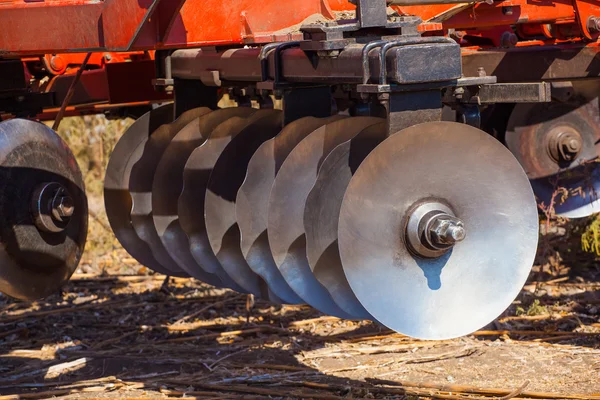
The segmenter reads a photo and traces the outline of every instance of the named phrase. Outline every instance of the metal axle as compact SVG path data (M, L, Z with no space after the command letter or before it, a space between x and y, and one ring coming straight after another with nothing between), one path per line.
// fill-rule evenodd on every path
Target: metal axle
M32 211L34 218L34 222L37 228L42 231L52 233L58 233L63 231L67 226L75 211L75 208L73 199L65 187L56 182L49 182L41 185L35 190L32 200Z
M410 215L406 228L406 239L408 247L415 255L421 256L427 258L433 258L440 257L448 251L456 244L464 240L466 236L466 230L463 221L456 217L451 209L444 204L437 201L425 201L415 206Z

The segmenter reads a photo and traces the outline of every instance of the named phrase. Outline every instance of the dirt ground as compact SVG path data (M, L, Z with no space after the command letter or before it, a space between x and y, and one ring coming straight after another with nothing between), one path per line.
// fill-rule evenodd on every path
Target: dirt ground
M97 117L67 121L60 132L74 149L86 178L90 202L90 228L88 245L78 272L62 293L32 304L14 301L0 295L0 400L57 398L72 399L153 399L182 398L219 399L307 398L322 399L402 399L406 398L479 399L539 398L600 399L600 258L581 251L582 224L542 230L550 232L542 237L539 253L527 285L511 307L493 323L470 336L448 341L421 341L402 336L370 322L341 320L323 315L306 306L277 306L226 290L217 290L192 279L171 278L163 287L164 275L155 275L128 256L116 242L101 207L102 174L109 152L126 125L121 122L107 123Z
M79 272L61 294L30 305L0 297L0 400L50 398L194 398L304 398L327 399L354 398L509 398L514 397L600 399L600 271L592 254L577 254L580 268L568 267L569 260L561 260L552 243L565 243L564 236L547 240L539 258L544 262L534 268L529 282L513 305L490 326L467 337L444 341L422 341L395 334L373 323L341 320L322 315L306 306L277 306L257 300L253 306L246 296L226 290L218 290L190 279L173 278L163 287L164 276L152 274L121 251L82 262ZM103 273L80 273L100 268Z

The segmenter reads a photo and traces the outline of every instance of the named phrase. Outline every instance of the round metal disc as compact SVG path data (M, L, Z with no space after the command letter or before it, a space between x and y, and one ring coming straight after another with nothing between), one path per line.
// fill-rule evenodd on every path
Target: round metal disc
M370 126L350 140L338 145L325 159L321 164L316 182L307 198L304 213L304 224L306 235L306 244L307 258L311 269L316 278L328 291L335 302L342 310L356 318L363 319L374 319L362 306L352 291L343 270L339 254L338 241L338 222L342 201L348 185L354 172L367 155L380 143L387 137L387 126L384 122Z
M132 167L130 178L129 187L133 202L131 213L132 224L138 236L148 244L154 257L164 266L171 270L184 271L168 254L159 238L154 225L152 214L152 184L157 167L163 153L174 136L189 123L195 119L212 111L207 108L198 108L184 113L172 123L160 126L141 147L140 156ZM214 280L209 284L220 285L220 281Z
M302 118L289 124L274 138L266 141L256 151L249 162L245 179L237 194L236 207L236 218L241 234L241 250L250 268L264 279L271 290L286 303L301 303L302 299L292 290L282 276L273 259L268 241L267 228L268 203L272 185L280 166L292 150L299 142L316 129L328 123L341 118L341 115L323 119L310 117Z
M204 280L209 273L200 267L192 256L190 250L190 244L187 236L181 227L178 215L178 201L184 184L183 179L184 167L191 153L206 141L214 129L229 118L238 117L247 117L255 111L250 108L237 107L218 110L204 115L192 121L176 134L162 156L155 173L152 192L152 214L155 227L164 247L177 264L188 273L198 279ZM218 277L225 286L235 289L239 288L227 275Z
M190 244L190 251L199 266L209 273L218 275L223 281L232 280L220 264L211 247L207 234L206 221L204 212L205 198L210 176L217 160L229 142L246 127L248 123L254 119L255 109L253 113L248 118L234 117L228 119L216 127L212 132L208 140L194 150L187 161L183 173L184 185L178 203L178 212L180 225L187 236ZM237 291L246 292L243 288L238 286ZM256 116L261 117L262 112Z
M327 314L345 318L352 318L352 316L340 309L336 304L329 293L313 275L306 256L306 243L304 225L304 211L306 199L316 180L319 166L323 159L339 144L350 139L369 126L381 122L380 118L364 117L356 117L339 120L318 128L299 143L290 153L283 163L275 179L270 195L268 211L268 238L274 261L287 283L306 303Z
M176 272L170 270L155 259L148 244L139 238L132 225L130 213L132 208L132 200L129 190L129 180L132 166L139 158L140 154L136 154L135 149L142 149L149 136L161 125L172 122L173 116L173 104L167 104L144 114L132 124L118 141L111 155L106 171L104 186L104 199L107 216L111 227L115 235L126 251L140 263L157 272L164 274L172 274ZM188 274L179 274L185 276Z
M516 104L509 120L505 139L508 147L522 165L531 181L534 192L539 202L547 206L552 202L556 215L572 218L584 217L600 211L600 204L597 193L600 188L600 164L589 161L597 159L600 154L600 117L597 98L583 105L576 105L563 103L537 104ZM566 161L557 160L550 150L552 143L552 136L563 132L575 132L581 138L581 151L572 160ZM558 188L565 188L570 194L566 201L562 202L561 196L556 197L554 203L551 198Z
M68 147L53 130L38 122L20 119L13 119L0 123L0 208L0 292L22 300L36 300L54 293L73 275L82 255L87 235L88 210L82 175L75 159ZM39 229L39 219L52 218L47 210L48 203L35 195L40 192L40 187L59 186L69 196L73 212L70 218L63 220L63 224L54 231Z
M341 208L338 230L339 249L343 267L351 288L365 309L381 323L401 333L422 339L443 339L461 336L483 327L503 312L519 293L527 278L536 253L538 234L538 214L533 194L526 175L517 161L502 144L478 129L467 125L449 122L429 122L407 128L389 137L367 156L350 181ZM406 246L409 217L417 205L425 201L442 203L464 222L466 237L438 258L415 257Z
M275 136L281 131L282 121L282 112L275 110L259 110L250 119L246 127L227 144L215 164L210 177L206 193L204 206L206 222L207 235L212 249L223 268L233 280L250 293L275 302L282 302L268 287L264 280L258 275L254 273L245 260L240 247L240 232L236 222L235 204L238 191L244 180L249 162L256 149L265 141Z

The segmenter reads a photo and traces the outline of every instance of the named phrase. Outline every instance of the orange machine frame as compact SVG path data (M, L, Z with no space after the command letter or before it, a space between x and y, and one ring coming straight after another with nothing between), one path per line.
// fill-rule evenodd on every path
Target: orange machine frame
M346 0L228 0L106 0L99 2L95 0L45 0L33 2L25 0L0 0L0 56L6 57L19 55L93 51L127 51L260 43L297 39L300 35L298 28L302 22L316 15L333 20L337 13L351 10L355 7ZM524 0L497 1L442 5L410 6L394 6L400 14L418 15L424 20L421 31L434 31L429 34L447 34L449 30L467 30L517 26L519 32L551 41L572 40L596 41L599 34L600 2L587 0L543 0L532 2Z

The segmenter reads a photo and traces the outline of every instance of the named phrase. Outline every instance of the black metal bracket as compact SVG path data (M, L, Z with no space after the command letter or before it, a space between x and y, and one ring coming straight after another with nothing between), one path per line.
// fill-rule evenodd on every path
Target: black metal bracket
M479 105L502 103L537 103L550 102L552 98L551 84L547 82L507 83L483 82L477 82L472 80L464 82L462 85L452 85L457 87L453 90L449 89L445 91L443 99L444 103L472 104Z
M207 107L213 109L217 109L217 105L219 100L219 88L214 86L208 86L199 80L194 80L180 79L174 78L175 117L178 117L186 111L199 107Z
M395 133L410 126L421 123L435 121L440 121L442 117L442 103L441 92L439 89L410 92L384 93L379 95L380 103L384 106L387 113L388 129L388 136Z
M306 51L331 51L342 50L348 45L356 43L364 43L365 37L364 33L368 32L369 40L375 38L391 40L401 37L411 36L416 37L421 36L417 28L422 21L420 17L393 15L388 15L387 8L388 0L356 0L356 19L342 19L321 24L310 24L302 26L301 30L304 34L305 42L301 43L301 48Z
M19 118L32 118L47 108L57 107L56 92L25 92L17 91L15 92L0 92L0 111L4 112L8 114L12 114Z
M362 73L363 79L362 84L357 87L358 92L371 93L391 92L392 88L387 82L387 55L390 50L397 47L412 45L426 45L439 43L444 44L455 44L453 40L442 37L404 37L401 39L390 41L384 40L380 40L369 43L365 45L362 51ZM379 84L375 85L368 84L371 76L370 69L370 62L369 57L370 51L379 48L379 63L380 67Z
M290 90L285 90L283 94L283 104L284 126L300 118L310 116L320 118L330 117L332 113L332 105L333 101L331 89L329 86L318 87L297 88Z
M455 79L414 84L404 84L400 85L396 84L388 84L382 85L376 84L358 85L356 90L360 93L371 94L405 92L438 89L442 89L452 87L459 87L487 85L496 84L496 77L492 76L487 76L485 77L466 77Z
M357 9L356 12L357 18L362 28L378 27L387 26L387 0L358 0L356 5Z
M172 76L171 60L171 56L172 50L157 50L155 55L156 69L156 78L152 82L153 86L160 91L173 91L174 80Z
M292 42L273 43L263 46L259 55L261 66L261 77L262 81L257 83L256 87L260 90L277 90L289 86L284 80L283 75L283 69L282 54L284 50L300 46L301 42L297 41L290 41ZM274 72L273 70L274 79L269 81L269 62L268 58L271 51L274 51Z

